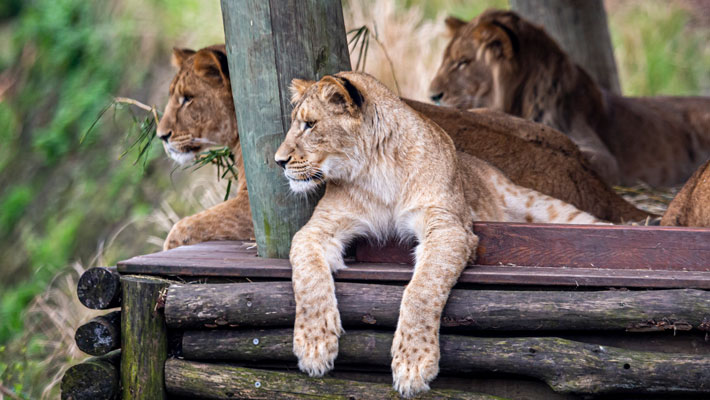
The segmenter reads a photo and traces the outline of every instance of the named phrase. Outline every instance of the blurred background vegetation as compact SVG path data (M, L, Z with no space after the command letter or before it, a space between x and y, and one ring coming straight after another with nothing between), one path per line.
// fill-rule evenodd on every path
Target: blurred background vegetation
M145 163L135 163L135 149L120 157L130 145L145 113L125 106L109 110L83 142L79 141L114 96L126 96L162 107L167 99L167 88L174 72L168 64L172 45L196 48L224 41L218 0L117 0L110 2L71 0L3 0L0 9L0 385L20 398L56 398L63 368L83 357L73 344L73 331L92 315L77 302L74 292L78 273L91 266L108 265L137 254L157 251L169 227L179 218L219 201L224 189L207 170L195 173L178 169L162 155L161 146L153 146ZM710 95L710 4L699 0L607 0L606 4L620 77L625 95ZM438 65L446 40L442 20L449 13L469 20L488 7L508 8L507 0L344 0L348 28L370 24L392 59L394 72L373 46L366 70L392 86L393 72L404 96L425 99L427 85Z

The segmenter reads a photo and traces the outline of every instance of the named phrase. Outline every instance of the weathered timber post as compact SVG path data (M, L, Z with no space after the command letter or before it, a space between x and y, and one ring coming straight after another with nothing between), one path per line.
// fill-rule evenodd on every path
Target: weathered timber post
M543 26L546 31L550 34L571 57L577 63L586 69L600 86L617 94L621 94L621 90L608 27L607 19L602 0L510 0L511 8L525 18Z
M290 125L290 94L288 88L293 78L318 79L324 75L350 69L348 49L340 1L326 0L221 0L230 76L246 173L252 216L259 255L265 257L288 258L291 237L308 219L320 195L304 198L291 195L281 170L274 162L274 155Z
M164 382L164 363L167 358L168 345L167 340L167 330L164 317L159 305L159 300L163 291L169 286L171 282L163 279L147 276L122 276L121 281L124 295L121 316L121 366L122 398L126 400L133 399L142 399L161 400L166 398Z

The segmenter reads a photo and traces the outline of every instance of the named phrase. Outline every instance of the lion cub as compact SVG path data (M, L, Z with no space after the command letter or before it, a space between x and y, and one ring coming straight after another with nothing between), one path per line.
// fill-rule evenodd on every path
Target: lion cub
M292 84L292 124L274 159L283 168L291 189L296 192L307 192L326 182L326 190L309 221L293 238L290 256L296 305L293 347L300 369L312 376L319 376L332 369L338 350L338 337L343 333L334 290L333 272L344 267L342 252L347 243L356 236L370 236L381 240L391 235L417 238L415 273L404 293L392 349L392 370L395 389L407 397L428 389L428 384L438 373L439 352L438 339L440 316L452 287L469 260L473 258L478 239L471 230L473 220L547 222L586 224L600 221L568 204L535 191L515 185L498 170L480 159L456 151L453 142L440 127L413 110L373 77L362 73L342 72L315 82L294 80Z

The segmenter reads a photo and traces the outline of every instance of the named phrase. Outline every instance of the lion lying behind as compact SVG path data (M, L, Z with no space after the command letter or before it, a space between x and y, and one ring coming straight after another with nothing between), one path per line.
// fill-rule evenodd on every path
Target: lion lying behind
M670 186L683 183L703 161L710 157L710 99L698 97L676 97L631 98L615 95L599 87L582 67L574 63L568 56L542 28L527 21L511 11L489 10L468 23L454 18L447 19L447 24L453 36L445 51L442 63L430 86L431 95L433 100L462 109L477 107L490 107L503 112L548 125L568 135L577 145L599 174L610 184L632 185L642 181L654 186Z
M292 86L292 122L285 139L276 153L275 160L283 168L292 191L309 192L325 182L326 190L308 223L294 235L290 253L296 308L293 347L301 370L317 377L332 369L338 350L338 338L343 333L331 273L344 267L342 252L352 239L361 235L383 240L392 235L402 239L417 238L414 274L403 295L399 319L392 346L392 370L394 386L405 397L429 389L428 383L438 375L439 350L438 341L440 317L450 291L467 262L474 257L478 239L472 231L473 220L590 224L602 222L569 204L513 183L499 170L484 161L462 152L457 152L453 142L444 130L410 107L375 79L364 73L342 72L316 82L294 80Z
M710 159L697 170L683 187L670 204L661 221L661 225L676 226L710 227Z
M498 167L514 182L570 203L602 219L617 222L642 220L648 215L632 206L611 190L591 169L570 140L562 134L545 126L494 112L473 114L407 100L409 105L441 126L452 138L457 149L476 156ZM164 249L211 240L250 239L253 235L253 230L238 133L224 46L217 45L198 50L174 49L173 64L179 69L170 86L170 99L157 131L171 157L181 163L189 162L208 145L229 145L234 153L239 177L236 197L210 209L183 219L174 226L165 242Z

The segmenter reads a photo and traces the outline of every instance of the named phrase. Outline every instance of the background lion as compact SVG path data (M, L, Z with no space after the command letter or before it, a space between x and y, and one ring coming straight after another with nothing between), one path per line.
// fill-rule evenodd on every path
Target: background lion
M409 105L441 126L450 135L458 149L481 158L499 168L514 182L570 203L600 218L614 222L641 220L647 217L647 213L637 209L612 191L591 169L572 142L565 135L542 125L494 112L486 112L474 114L425 104L406 99ZM253 233L237 127L224 46L218 45L198 50L174 49L173 63L179 70L170 86L170 99L156 133L165 143L167 153L178 162L188 162L207 146L217 144L231 146L235 155L239 178L236 197L212 208L179 221L169 233L164 245L165 249L210 240L250 239Z
M661 221L661 225L704 227L710 227L710 159L697 170L683 187L670 204Z
M488 10L469 23L450 17L446 22L453 36L445 51L443 61L430 87L432 100L463 109L485 106L553 127L568 135L607 182L632 185L642 181L654 186L668 186L684 182L710 154L710 99L697 97L681 97L629 98L615 95L599 87L580 65L574 64L563 50L539 27L521 18L512 11Z

